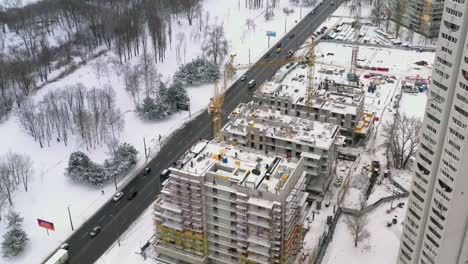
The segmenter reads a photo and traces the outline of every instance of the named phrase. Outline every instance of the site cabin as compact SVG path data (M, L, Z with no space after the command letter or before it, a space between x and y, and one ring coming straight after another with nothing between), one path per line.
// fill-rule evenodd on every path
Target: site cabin
M43 264L63 264L67 263L69 257L68 255L68 251L64 249L59 249Z

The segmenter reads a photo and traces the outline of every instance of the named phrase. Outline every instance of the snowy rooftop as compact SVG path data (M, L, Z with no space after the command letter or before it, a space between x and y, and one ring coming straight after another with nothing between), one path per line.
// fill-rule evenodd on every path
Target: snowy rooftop
M294 117L283 115L277 110L266 108L252 102L245 104L241 104L230 114L228 123L224 126L223 131L234 134L246 135L247 129L252 128L258 128L264 134L275 138L294 142L301 145L307 145L313 147L327 150L331 148L338 134L339 126L331 124L314 121L302 118Z
M273 193L274 194L279 194L298 164L296 163L274 155L266 155L261 152L241 147L229 145L225 143L220 143L213 141L206 141L204 140L197 143L182 157L181 161L184 165L180 171L189 172L194 176L204 177L208 173L213 173L219 178L250 188ZM176 167L171 170L178 170Z
M322 109L341 114L356 114L359 107L364 97L364 92L359 88L348 85L338 83L332 80L316 80L314 83L314 87L312 99L313 108ZM301 68L296 68L288 74L282 83L267 82L258 89L255 96L264 97L262 96L281 98L285 98L291 100L292 104L305 105L305 100L307 92L306 83L306 70Z

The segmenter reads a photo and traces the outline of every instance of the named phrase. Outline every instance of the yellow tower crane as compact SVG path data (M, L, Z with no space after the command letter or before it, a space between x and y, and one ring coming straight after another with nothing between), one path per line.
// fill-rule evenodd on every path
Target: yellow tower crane
M361 5L360 0L355 0L353 4L355 5L354 17L354 21L352 22L352 26L355 30L355 34L354 39L355 45L352 49L352 55L351 60L350 71L347 76L347 80L349 81L358 83L359 79L359 77L356 72L359 47L357 42L359 41L360 34L361 20L360 22L361 10Z
M215 81L214 86L214 93L213 97L210 102L208 109L209 113L213 115L213 135L215 139L220 140L221 138L220 132L222 127L222 111L224 100L225 93L227 89L227 81L232 78L234 72L234 68L233 64L236 54L230 56L230 58L225 68L222 83L220 87L218 80Z
M219 84L218 80L215 81L214 86L214 95L210 102L208 109L209 113L213 115L213 134L215 139L220 140L221 135L220 133L222 126L222 111L225 93L227 89L227 83L232 77L235 71L241 69L255 67L266 67L280 64L284 65L290 62L300 61L304 59L304 58L299 58L293 57L281 60L276 60L264 63L257 63L251 66L234 66L235 54L229 56L230 57L224 71L224 74L221 86ZM312 39L305 57L305 61L308 66L307 79L307 88L305 104L305 109L307 113L311 113L312 109L313 84L314 78L315 56L315 42L313 38Z

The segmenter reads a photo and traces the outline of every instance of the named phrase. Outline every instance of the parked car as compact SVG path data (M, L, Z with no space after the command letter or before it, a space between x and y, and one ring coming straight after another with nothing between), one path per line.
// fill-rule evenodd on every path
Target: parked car
M118 201L123 197L123 192L120 192L116 193L113 197L113 201L117 202Z
M100 226L97 226L93 228L89 233L90 237L92 237L92 238L98 235L102 229Z
M67 243L63 243L62 245L61 243L60 249L69 250L69 244Z
M280 48L282 45L281 41L280 43L279 41L276 45L276 48Z
M333 0L331 3L332 6L336 4L335 3Z
M147 167L146 169L145 167L144 175L149 175L147 174L151 173L151 168Z
M276 53L281 53L282 49L283 48L278 47L276 50Z
M291 39L295 37L295 35L296 34L292 33L290 34L289 35L290 40Z
M240 77L240 81L245 81L246 80L246 76L244 75Z
M268 60L270 58L270 54L268 52L263 58L266 60Z
M289 58L293 56L294 52L293 50L289 50L287 53L286 57Z
M132 200L137 196L138 192L136 191L131 192L127 197L127 200Z

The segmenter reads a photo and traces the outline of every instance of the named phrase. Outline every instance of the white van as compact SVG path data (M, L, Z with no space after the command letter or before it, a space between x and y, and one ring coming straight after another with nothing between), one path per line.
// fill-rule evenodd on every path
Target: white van
M248 83L248 88L251 88L255 86L256 85L256 81L252 79L252 81L251 79Z

